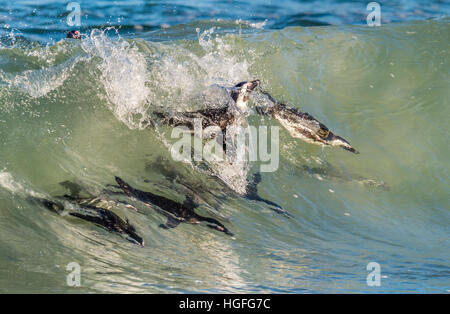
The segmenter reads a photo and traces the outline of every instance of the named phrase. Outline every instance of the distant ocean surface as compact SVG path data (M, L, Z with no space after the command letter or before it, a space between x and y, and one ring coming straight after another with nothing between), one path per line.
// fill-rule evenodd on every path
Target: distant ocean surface
M271 28L279 29L289 26L316 26L354 24L364 24L369 13L366 8L371 1L327 0L269 0L243 1L227 0L223 1L203 0L140 1L135 0L108 1L73 1L80 4L81 10L81 30L111 26L120 27L119 32L124 33L138 33L201 20L241 20ZM8 33L12 30L30 38L44 41L57 40L61 38L61 31L72 29L66 23L68 12L65 7L70 1L63 0L47 1L12 0L8 1L1 0L0 17L1 34ZM380 0L381 12L381 24L443 17L450 15L450 0Z
M214 292L253 293L331 293L364 292L449 293L450 263L450 129L450 33L450 1L381 1L381 27L367 27L367 1L124 1L81 1L81 27L66 25L68 1L0 1L0 292L41 292L210 293ZM262 174L258 194L290 211L291 219L276 213L262 203L245 198L234 192L258 171L258 165L223 168L220 172L188 162L172 160L170 127L145 124L155 110L188 111L209 105L205 98L222 101L221 94L207 94L215 84L228 87L247 79L261 79L261 86L277 99L313 115L360 151L359 156L340 149L316 146L291 137L282 127L279 134L279 170ZM158 226L168 220L153 208L121 196L109 198L131 202L139 211L110 206L117 215L128 218L145 241L145 248L127 241L124 237L78 218L49 211L37 198L52 199L70 192L60 182L70 181L84 188L84 193L98 196L119 176L137 188L183 203L188 191L202 200L197 213L217 217L235 234L231 237L202 225L182 224L168 231ZM81 266L81 287L71 287L66 282L70 262ZM276 126L278 122L252 114L247 120L253 126ZM370 286L367 279L375 262L379 267L380 285ZM65 39L66 30L80 29L83 40ZM262 103L255 92L249 100L250 109ZM240 180L223 180L223 173Z

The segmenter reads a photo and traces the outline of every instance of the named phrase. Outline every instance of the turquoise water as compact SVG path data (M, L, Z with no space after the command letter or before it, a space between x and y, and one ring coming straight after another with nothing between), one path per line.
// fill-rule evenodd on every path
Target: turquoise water
M168 18L169 27L135 31L95 30L96 21L85 30L83 41L59 40L50 26L21 29L1 38L0 61L0 292L252 292L265 293L420 292L443 293L449 292L449 128L449 18L407 20L371 28L354 21L347 22L333 14L340 24L315 27L294 26L278 29L272 20L261 26L259 16L243 20L197 20L181 24ZM247 200L232 190L238 190L240 181L225 182L190 163L175 162L170 156L170 127L146 128L144 123L154 109L189 110L206 105L198 100L203 91L213 84L231 86L240 81L257 78L274 97L309 112L362 152L358 156L337 148L322 148L293 138L281 128L279 170L263 174L259 189L261 196L280 204L294 216L290 219L269 210L264 203ZM224 216L223 223L235 234L232 238L203 226L183 224L170 231L157 227L166 220L154 210L134 201L141 213L114 207L114 211L130 220L147 243L143 248L99 227L73 217L56 215L30 198L39 195L50 199L68 192L58 183L70 179L97 196L118 175L136 187L182 202L188 189L203 199L199 214ZM68 287L66 265L75 261L81 266L81 287ZM381 266L381 286L367 286L367 263L376 262ZM250 125L278 125L275 121L250 114ZM258 170L258 164L249 164L247 178ZM252 108L261 101L255 96L249 101ZM446 2L436 3L445 14ZM39 12L52 11L50 3ZM202 16L202 5L195 12Z

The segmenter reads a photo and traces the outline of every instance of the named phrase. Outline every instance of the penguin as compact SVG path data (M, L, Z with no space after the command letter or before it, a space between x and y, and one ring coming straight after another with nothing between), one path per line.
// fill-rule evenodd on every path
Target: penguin
M79 194L83 189L78 185L68 181L66 182L59 183L70 190L71 194L66 194L51 200L44 198L32 197L32 200L41 204L49 210L59 215L67 213L71 216L79 218L86 221L91 222L104 228L109 231L127 236L129 241L143 247L145 246L145 242L141 236L137 234L135 227L126 219L125 221L108 208L101 207L102 199L95 197L81 198ZM107 207L111 206L103 206Z
M72 30L72 31L67 32L67 34L66 38L79 39L81 39L81 34L80 32L76 30Z
M187 197L184 203L180 203L156 194L139 190L132 187L122 179L119 177L115 177L115 181L117 182L118 186L127 196L135 199L143 203L148 206L158 206L156 210L168 218L167 224L161 224L160 227L164 229L169 229L177 227L181 223L192 223L190 224L205 222L208 227L233 237L233 233L228 230L224 225L214 218L206 217L196 214L195 210L198 206L191 198Z
M277 101L268 93L264 91L260 91L266 97L271 105L267 107L256 107L257 113L264 116L269 116L276 119L290 134L293 138L299 138L304 141L313 144L324 146L337 146L342 148L355 154L360 154L357 150L351 146L349 142L343 138L334 134L324 125L307 112L302 112Z
M241 116L247 114L248 106L248 99L251 92L260 84L260 80L254 80L252 81L244 81L237 84L230 90L230 95L233 100L232 104L217 108L209 108L191 112L182 112L173 114L157 112L154 113L157 117L162 119L163 123L173 126L185 126L192 130L194 129L194 119L202 119L202 127L203 129L209 126L218 126L225 134L227 127L237 122L242 122Z

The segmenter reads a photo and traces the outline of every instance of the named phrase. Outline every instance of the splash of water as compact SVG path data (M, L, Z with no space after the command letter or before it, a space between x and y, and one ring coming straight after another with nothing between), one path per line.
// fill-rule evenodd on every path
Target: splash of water
M137 48L122 38L115 40L108 38L105 33L108 29L103 31L97 30L92 30L91 35L82 41L82 49L91 56L100 60L97 67L100 72L100 81L105 91L109 107L117 118L131 128L137 128L144 121L146 109L146 100L149 94L149 90L146 84L148 77L147 66L145 58L142 53L139 52Z

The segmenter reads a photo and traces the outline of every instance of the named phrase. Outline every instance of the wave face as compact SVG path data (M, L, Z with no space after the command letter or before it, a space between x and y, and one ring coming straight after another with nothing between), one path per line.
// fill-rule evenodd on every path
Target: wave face
M0 56L0 280L1 292L281 292L444 292L448 289L449 263L449 128L449 76L450 28L448 19L386 25L375 29L364 26L290 27L280 30L266 30L225 21L198 22L124 38L108 36L108 31L93 30L82 41L62 40L50 46L21 37L2 42ZM153 110L192 110L216 105L226 99L213 84L230 87L238 82L256 78L276 98L309 112L338 134L349 140L362 153L358 156L339 149L322 148L291 138L285 130L280 129L280 167L275 173L264 173L258 189L261 196L282 205L294 216L289 219L269 210L264 203L248 200L235 193L245 183L233 179L225 183L216 177L227 170L231 177L250 178L256 167L251 164L239 169L226 168L216 172L192 163L175 162L170 156L170 127L147 127ZM170 231L157 227L166 220L162 215L135 202L141 213L120 209L146 241L146 247L140 248L115 234L76 218L57 215L29 199L34 196L50 198L67 192L59 183L67 180L77 182L94 195L114 183L114 176L120 176L132 185L182 202L188 189L205 199L198 212L226 217L224 224L236 235L232 238L203 226L183 224ZM66 265L75 261L81 265L81 287L73 288L66 285ZM381 264L381 287L369 287L366 282L368 262ZM251 115L248 122L254 125L277 125L274 121ZM253 107L260 101L255 97L249 101Z

